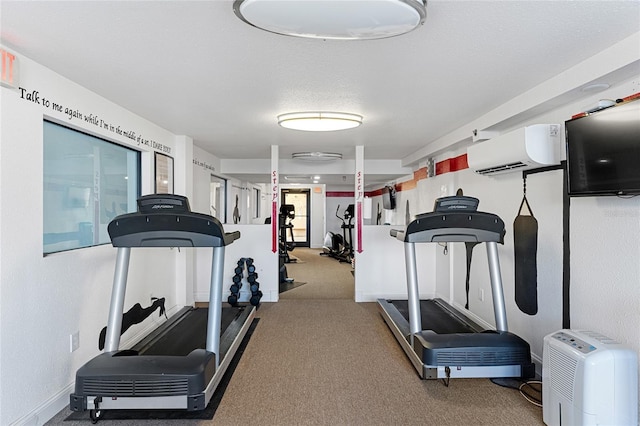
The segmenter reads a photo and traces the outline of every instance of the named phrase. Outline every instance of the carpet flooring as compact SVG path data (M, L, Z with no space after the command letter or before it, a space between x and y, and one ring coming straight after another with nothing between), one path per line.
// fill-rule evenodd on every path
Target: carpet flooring
M297 281L292 281L294 282L284 282L279 284L279 292L280 294L293 289L301 286L307 283L303 282Z
M354 303L354 282L350 265L320 255L317 250L296 248L295 255L306 263L288 265L288 275L307 284L281 294L279 303L261 303L257 313L260 320L230 381L212 420L159 420L137 421L117 420L105 422L110 425L142 425L154 426L182 424L215 425L503 425L543 425L541 409L526 401L517 390L497 385L486 379L453 379L448 388L440 381L420 380L413 367L379 314L375 303ZM47 424L70 424L63 421L69 410L64 410Z

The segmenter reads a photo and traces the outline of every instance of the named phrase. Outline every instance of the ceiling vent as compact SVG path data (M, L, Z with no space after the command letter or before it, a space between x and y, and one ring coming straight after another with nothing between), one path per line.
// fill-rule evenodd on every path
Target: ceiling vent
M342 159L342 154L337 153L321 152L300 152L292 154L292 158L296 160L306 161L311 162L322 162L333 161L337 160Z
M467 151L467 159L469 168L482 175L494 175L553 165L560 163L561 137L560 124L536 124L519 129L470 146Z

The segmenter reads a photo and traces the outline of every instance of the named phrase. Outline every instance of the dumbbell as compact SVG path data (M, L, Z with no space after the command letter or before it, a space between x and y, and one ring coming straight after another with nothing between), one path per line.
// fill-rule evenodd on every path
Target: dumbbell
M251 273L253 274L249 274L247 278L248 282L252 283L256 281L258 277L258 274L256 273Z
M256 306L258 305L262 296L262 292L261 291L257 291L256 293L251 296L250 301L251 305Z
M242 283L237 283L239 284L232 284L230 288L230 292L233 294L237 295L242 287Z
M237 304L238 300L238 296L233 294L228 297L228 302L230 305L235 307Z
M254 294L258 292L259 290L259 283L257 282L255 282L250 285L250 291Z

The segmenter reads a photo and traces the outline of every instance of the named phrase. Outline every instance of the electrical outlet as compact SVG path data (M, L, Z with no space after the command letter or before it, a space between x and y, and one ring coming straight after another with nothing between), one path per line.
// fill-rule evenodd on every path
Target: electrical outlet
M76 331L76 332L70 335L70 352L72 352L76 351L79 347L79 331Z
M479 290L478 297L480 301L484 302L484 289L480 288Z

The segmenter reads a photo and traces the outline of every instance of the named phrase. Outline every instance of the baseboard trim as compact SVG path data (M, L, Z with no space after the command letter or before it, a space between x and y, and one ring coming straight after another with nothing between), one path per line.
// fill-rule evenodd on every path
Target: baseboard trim
M19 419L11 423L12 426L41 426L54 417L62 410L69 405L69 396L72 392L74 388L74 383L71 383L43 403L37 408Z
M41 426L54 417L62 410L69 405L69 395L75 390L75 381L66 386L46 400L35 409L9 424L12 426ZM120 348L125 349L131 347L154 330L165 321L164 317L158 317L162 319L149 321L147 325L134 335L125 340L121 341ZM172 316L180 309L177 305L167 309L167 316ZM75 378L75 370L73 373Z

